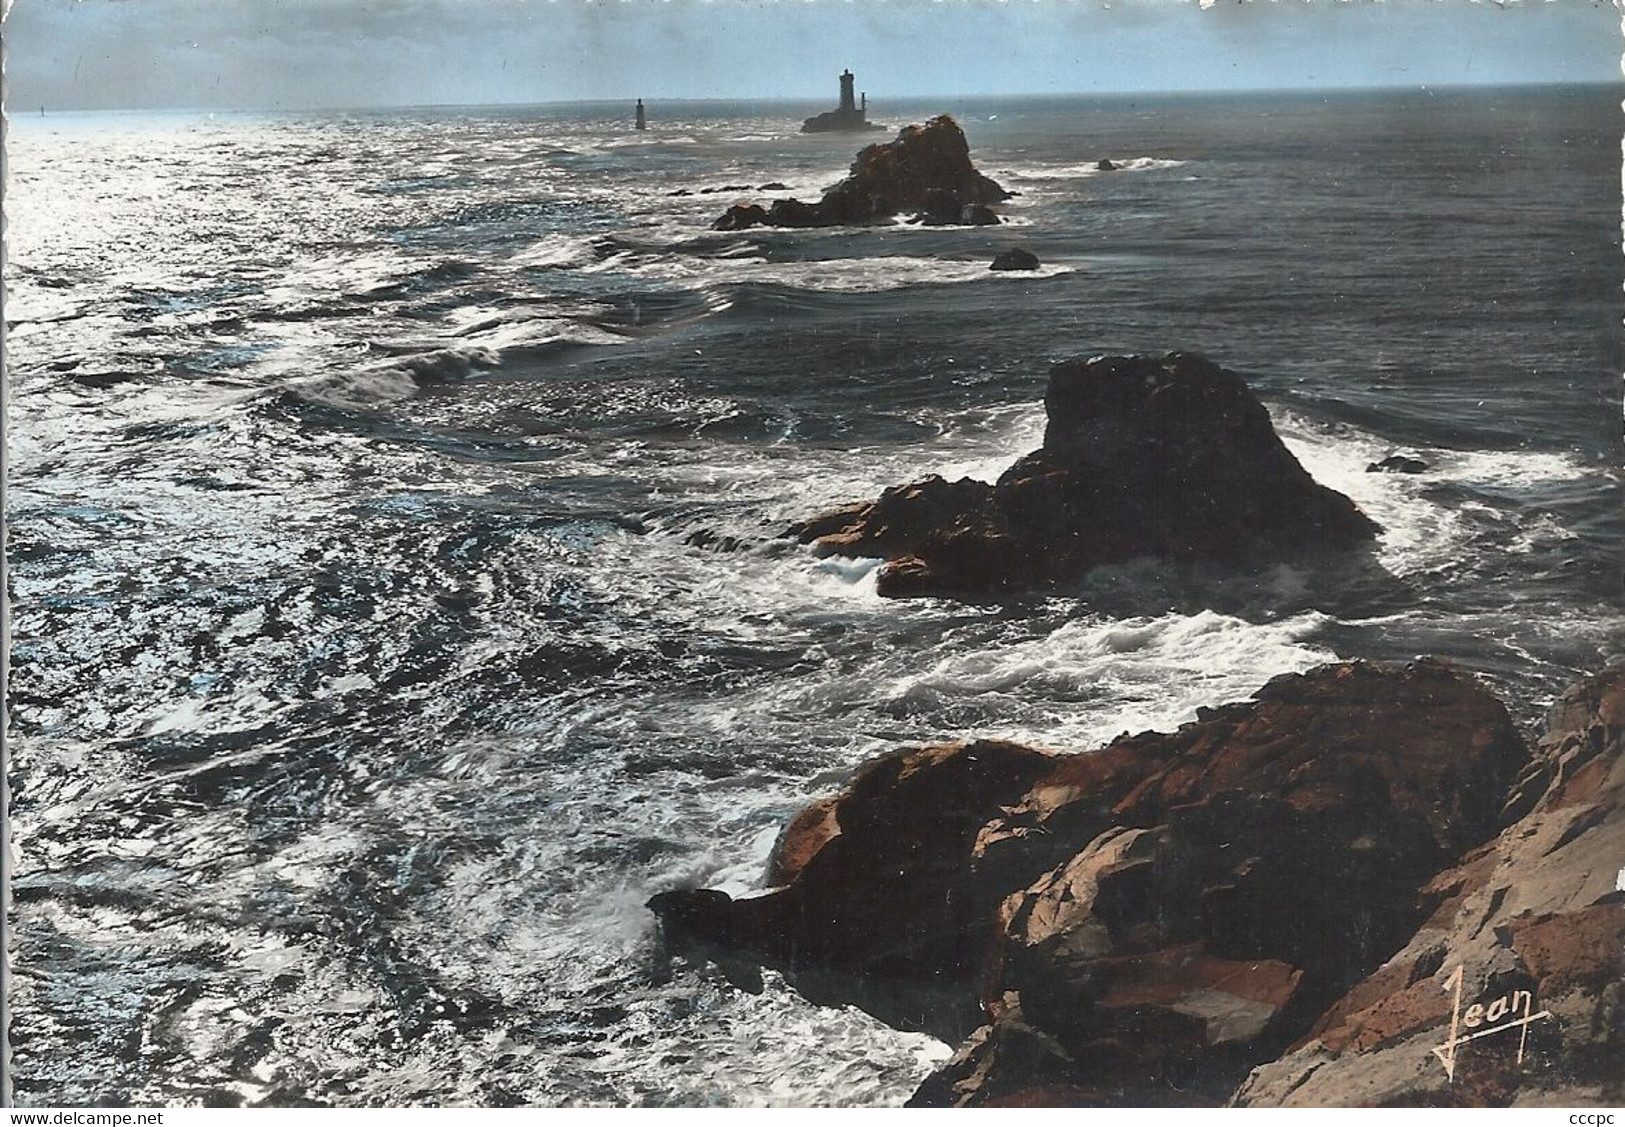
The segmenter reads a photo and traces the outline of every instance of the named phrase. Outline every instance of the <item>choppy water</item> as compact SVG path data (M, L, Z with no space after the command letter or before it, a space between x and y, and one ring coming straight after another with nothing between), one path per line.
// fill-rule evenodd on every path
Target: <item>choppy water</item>
M48 117L15 121L9 157L10 540L15 638L11 687L17 964L11 1027L21 1102L899 1103L948 1048L856 1013L811 1007L773 978L754 996L700 967L659 963L644 898L680 883L751 889L781 822L868 756L902 742L993 733L1071 749L1248 693L1270 675L1337 657L1443 654L1490 677L1527 721L1569 680L1618 651L1621 637L1619 123L1617 91L1581 90L1238 99L1017 101L898 107L894 123L954 110L983 169L1019 191L1004 228L708 232L707 221L743 193L700 189L781 181L806 198L844 172L854 139L793 133L805 106L653 106L650 133L629 133L621 106L278 117ZM820 560L770 537L789 519L930 471L991 476L1039 440L1046 363L1078 352L1196 348L1248 374L1302 461L1384 523L1379 572L1320 576L1282 568L1252 581L1134 566L1092 576L1074 592L995 608L876 598L871 564ZM1436 466L1421 477L1364 474L1365 463L1403 445ZM1010 244L1032 247L1048 266L1037 278L984 270ZM748 542L733 553L688 544L699 530Z

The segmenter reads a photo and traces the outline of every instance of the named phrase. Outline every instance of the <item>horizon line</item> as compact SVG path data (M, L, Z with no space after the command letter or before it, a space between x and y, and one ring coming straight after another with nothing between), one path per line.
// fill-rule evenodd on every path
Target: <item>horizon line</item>
M941 93L905 94L894 99L898 103L926 101L979 99L1112 98L1344 94L1364 92L1416 92L1533 88L1625 87L1625 72L1616 78L1563 81L1540 79L1475 82L1335 84L1320 86L1211 87L957 94ZM46 114L104 113L111 114L173 113L177 114L340 113L412 110L503 109L546 107L617 105L638 101L639 95L616 97L475 102L381 103L363 105L247 106L88 106L54 109L41 105L37 110L19 109L11 98L3 113L10 123L19 123ZM818 95L754 97L748 95L653 98L643 94L643 102L676 105L757 103L791 105L822 103L828 99Z

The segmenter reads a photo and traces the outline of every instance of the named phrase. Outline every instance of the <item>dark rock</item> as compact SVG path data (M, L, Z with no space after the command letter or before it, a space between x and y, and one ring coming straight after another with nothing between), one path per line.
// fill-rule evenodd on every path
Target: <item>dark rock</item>
M1368 464L1366 472L1387 472L1413 474L1423 473L1430 468L1426 462L1418 458L1401 454L1392 454L1379 461Z
M915 221L927 225L951 225L958 224L964 207L955 193L947 189L937 188L927 192L920 211L915 217Z
M811 227L825 225L822 214L816 206L792 198L775 200L767 211L766 220L768 225L787 227Z
M683 543L688 546L720 552L734 552L746 547L746 542L735 536L719 533L713 530L701 528L695 530L684 537Z
M758 186L758 191L779 191L788 190L788 185L780 182L772 182Z
M692 190L685 188L680 188L667 193L668 197L683 197L690 196L694 194Z
M1012 248L999 253L990 265L990 269L997 271L1030 271L1039 269L1041 264L1036 255L1023 248Z
M1109 159L1101 159L1096 166L1097 170L1102 171L1115 171L1120 170L1121 166L1113 162Z
M1141 556L1247 564L1291 558L1316 550L1344 550L1372 539L1379 529L1346 497L1315 482L1275 435L1267 412L1238 375L1197 355L1173 353L1164 357L1120 356L1067 361L1052 367L1045 402L1049 418L1043 447L1018 461L993 484L932 478L887 490L877 502L843 507L792 527L790 534L826 553L885 558L878 581L883 594L992 594L1075 578L1091 567Z
M119 370L99 371L74 370L66 376L71 381L83 386L101 389L112 387L120 384L139 380L151 373L140 371Z
M893 142L871 145L859 152L847 177L827 191L818 203L778 200L759 222L787 226L855 225L883 221L903 212L919 212L927 223L985 225L1000 222L989 206L1010 197L1008 192L973 167L964 133L952 118L943 114L923 124L904 127ZM735 207L712 224L715 230L739 230ZM794 205L781 210L779 204Z
M1421 924L1400 950L1321 1015L1310 1032L1283 1057L1256 1069L1233 1097L1241 1106L1619 1106L1625 1099L1625 935L1625 898L1616 885L1625 851L1625 667L1616 667L1571 689L1548 718L1547 732L1506 806L1506 829L1427 883L1420 901ZM1528 1015L1550 1015L1458 1046L1449 1072L1434 1049L1449 1042L1453 1020L1526 990ZM1451 975L1461 972L1461 1010L1457 1011ZM1481 1009L1476 1030L1459 1025L1460 1033L1489 1029Z
M712 229L725 231L746 229L755 226L768 224L768 213L759 203L732 206L712 224Z

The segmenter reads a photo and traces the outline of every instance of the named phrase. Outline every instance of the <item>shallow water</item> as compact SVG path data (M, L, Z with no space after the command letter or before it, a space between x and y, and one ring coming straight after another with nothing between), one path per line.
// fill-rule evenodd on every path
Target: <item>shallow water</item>
M1582 89L1321 97L996 101L898 107L897 124L946 108L960 116L980 167L1017 191L1004 228L709 232L727 203L776 194L703 189L781 181L806 198L844 173L854 139L794 134L797 106L652 106L649 133L628 133L621 106L285 116L54 116L16 120L9 156L11 475L17 1098L26 1103L243 1101L365 1103L900 1103L948 1046L802 1000L771 975L759 996L656 952L646 896L682 884L753 889L779 825L868 756L902 743L988 734L1077 749L1247 694L1272 675L1340 657L1444 656L1486 676L1527 724L1564 684L1620 651L1620 293L1617 93ZM1068 591L992 607L877 598L871 561L820 560L774 537L789 520L930 471L990 478L1040 440L1046 364L1079 352L1197 349L1246 374L1304 465L1385 525L1373 566L1231 575L1139 564L1094 573ZM1403 446L1434 466L1418 477L1364 473L1365 464ZM1014 244L1046 262L1040 276L991 274L985 263ZM698 530L743 540L734 553L690 546Z

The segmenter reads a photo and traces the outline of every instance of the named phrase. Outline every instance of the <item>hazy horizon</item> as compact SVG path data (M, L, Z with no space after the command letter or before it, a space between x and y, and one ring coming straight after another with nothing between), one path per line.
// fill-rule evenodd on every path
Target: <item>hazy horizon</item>
M1006 0L829 0L753 3L742 0L375 0L249 0L226 6L207 0L13 0L5 21L8 108L17 111L250 111L535 105L626 101L832 101L839 70L852 68L874 105L934 98L1175 94L1620 83L1620 14L1609 4L1585 0L1490 4L1453 0L1247 0L1203 6L1193 0L1044 0L1019 6Z
M1066 90L1038 93L998 93L926 92L897 97L891 104L909 106L923 102L973 98L979 100L1038 101L1057 98L1088 98L1104 100L1214 98L1260 96L1295 96L1379 94L1387 92L1450 93L1504 89L1549 89L1618 86L1625 90L1625 76L1612 80L1527 81L1349 86L1185 89L1120 91ZM385 105L338 105L277 108L185 106L60 109L43 108L45 115L172 115L207 114L248 115L285 112L316 113L383 113L408 110L522 109L556 107L629 107L635 99L615 98L569 98L530 101L401 103ZM661 104L686 106L755 104L801 108L835 102L835 98L812 95L760 97L746 95L731 97L676 97L644 100L651 112ZM38 116L41 108L8 104L8 115L20 124ZM879 104L870 106L877 114L885 110Z

